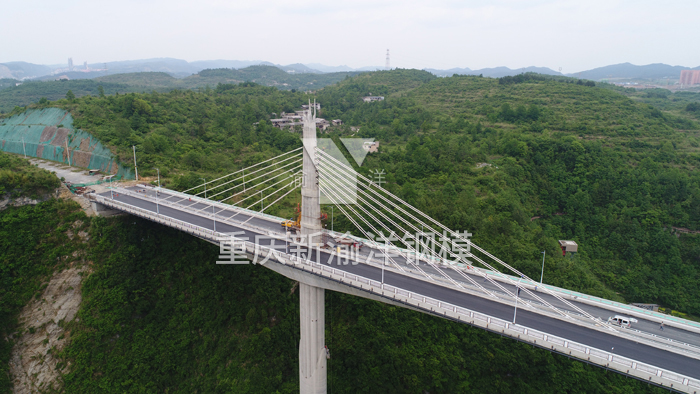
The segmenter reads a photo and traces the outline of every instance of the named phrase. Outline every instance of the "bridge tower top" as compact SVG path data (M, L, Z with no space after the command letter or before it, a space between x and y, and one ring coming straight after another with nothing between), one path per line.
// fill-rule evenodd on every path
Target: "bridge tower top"
M315 160L316 156L317 139L316 134L316 110L315 101L313 107L309 101L309 106L302 116L303 124L303 132L302 139L304 148L303 153L303 181L301 191L302 198L301 211L301 235L312 244L320 244L321 240L320 232L322 231L321 221L319 179L317 165Z

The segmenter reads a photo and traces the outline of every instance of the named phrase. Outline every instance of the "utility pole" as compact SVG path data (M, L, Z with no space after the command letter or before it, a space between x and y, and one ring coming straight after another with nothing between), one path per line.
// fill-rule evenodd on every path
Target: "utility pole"
M159 208L158 197L160 186L160 182L159 169L157 168L153 168L157 170L158 176L158 190L156 190L156 197L157 213L159 216Z
M513 324L515 324L516 320L517 311L518 299L520 288L520 283L522 279L522 276L521 276L516 287L516 291L515 306L514 313Z
M65 142L66 144L66 149L68 161L69 166L71 166L70 155L69 147L68 146L68 142L67 137Z
M211 202L212 208L212 214L214 229L215 232L216 230L216 225L215 210L215 206L213 202L214 201ZM204 181L204 189L205 199L207 199L207 186L206 179L204 178L198 178Z
M542 254L543 254L542 269L541 275L541 279L540 283L542 284L543 280L543 274L545 259L545 255L546 251L543 251Z
M382 262L381 279L381 287L383 290L384 283L384 279L385 265L387 265L387 261L389 245L385 237L385 247L386 249L384 253L384 258Z
M134 156L134 160L135 176L137 182L138 180L138 175L136 159L135 146L131 146L133 147Z
M24 139L22 136L23 147L24 155L25 160L26 158L26 149Z

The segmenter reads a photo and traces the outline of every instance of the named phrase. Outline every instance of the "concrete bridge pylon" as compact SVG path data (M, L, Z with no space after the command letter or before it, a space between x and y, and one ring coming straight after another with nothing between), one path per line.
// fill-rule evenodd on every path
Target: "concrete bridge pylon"
M325 343L325 289L300 282L299 286L300 302L300 331L299 358L300 394L327 394L327 362ZM303 114L303 177L301 191L302 200L301 207L301 232L302 240L310 246L320 247L322 226L321 221L319 179L315 160L317 143L316 132L316 107L309 105L309 109ZM307 253L313 253L310 248Z

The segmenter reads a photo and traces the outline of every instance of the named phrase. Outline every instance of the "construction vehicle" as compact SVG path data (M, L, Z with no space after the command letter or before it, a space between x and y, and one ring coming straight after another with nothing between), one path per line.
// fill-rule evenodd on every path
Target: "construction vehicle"
M300 204L298 204L296 210L295 208L296 215L296 219L292 218L289 220L282 221L281 224L283 228L291 230L293 232L300 232L300 228L301 214Z

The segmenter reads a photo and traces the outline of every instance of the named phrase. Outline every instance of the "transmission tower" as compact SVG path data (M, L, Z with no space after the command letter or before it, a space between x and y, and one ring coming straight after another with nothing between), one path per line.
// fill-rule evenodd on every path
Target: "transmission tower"
M390 56L389 49L387 49L386 57L386 61L385 68L386 70L390 70Z

